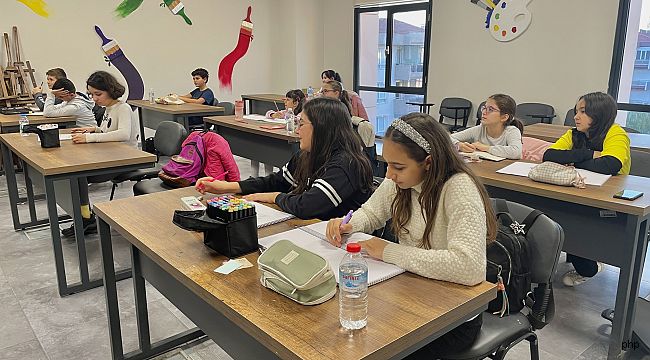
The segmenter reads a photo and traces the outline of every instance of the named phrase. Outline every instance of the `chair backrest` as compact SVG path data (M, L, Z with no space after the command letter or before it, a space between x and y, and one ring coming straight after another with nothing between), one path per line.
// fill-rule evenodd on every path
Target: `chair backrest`
M219 100L215 97L210 105L214 106L218 106L219 102Z
M564 239L564 233L562 227L546 215L540 215L536 220L531 228L527 230L526 235L531 251L531 281L534 283L551 283L556 270ZM510 213L515 221L522 223L526 216L534 209L527 206L513 202L506 201ZM497 211L495 199L491 199L493 208Z
M234 104L231 102L220 102L215 106L219 106L224 108L224 115L234 115Z
M453 97L449 97L442 100L440 107L439 114L445 117L453 119L460 119L469 118L471 112L472 104L469 100L462 98ZM456 108L459 107L463 109L459 110L448 108L452 107Z
M481 122L482 114L481 110L482 108L486 103L486 101L482 101L477 109L476 116L476 125L479 125Z
M553 107L549 105L541 103L522 103L517 105L516 110L516 117L522 121L524 125L528 125L541 122L543 120L539 117L534 117L530 115L546 115L551 116L555 114Z
M574 120L575 114L575 108L574 110L573 108L568 110L565 116L564 125L567 126L575 126L575 118Z
M642 151L630 149L631 155L631 164L630 175L640 176L645 177L650 177L650 153Z
M182 143L187 136L187 130L179 123L172 121L163 121L159 123L154 136L154 146L159 155L168 156L176 155L180 152Z

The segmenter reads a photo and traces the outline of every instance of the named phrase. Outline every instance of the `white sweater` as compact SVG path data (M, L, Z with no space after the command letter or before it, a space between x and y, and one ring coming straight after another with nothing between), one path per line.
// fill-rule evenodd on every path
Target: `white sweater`
M95 142L124 142L132 146L137 147L138 135L139 134L137 122L133 117L134 115L129 105L121 101L111 106L107 107L100 126L96 128L95 133L86 134L86 140L88 143Z
M434 220L434 225L428 241L430 249L418 248L424 233L426 220L422 215L422 207L418 200L421 189L421 184L411 189L411 218L405 226L409 232L402 231L398 234L399 244L390 243L384 248L383 261L397 265L409 271L425 277L467 285L475 285L485 280L486 272L486 216L484 206L478 188L466 173L453 175L443 186ZM391 205L396 193L396 183L386 178L367 202L355 212L350 222L354 231L368 233L382 227L391 216Z
M465 142L471 143L476 142L480 142L489 146L488 153L510 159L522 159L522 135L519 129L514 126L507 126L501 136L494 138L490 137L487 133L486 127L482 125L479 125L451 134L452 143Z

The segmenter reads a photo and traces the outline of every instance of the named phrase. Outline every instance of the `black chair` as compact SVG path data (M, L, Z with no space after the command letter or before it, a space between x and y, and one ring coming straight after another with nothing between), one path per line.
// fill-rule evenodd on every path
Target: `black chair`
M477 339L471 347L457 353L441 354L441 359L456 360L483 359L487 357L494 359L503 359L511 348L523 340L529 341L530 345L531 359L539 360L538 339L533 326L526 315L520 312L502 318L487 312L483 312L483 323ZM531 248L531 279L533 284L552 284L553 279L564 240L564 232L560 225L545 215L540 215L528 231L526 236ZM510 213L516 221L521 222L533 209L524 205L507 201L507 205ZM495 199L492 199L492 204L496 211ZM553 306L551 301L548 306Z
M234 115L235 111L234 110L234 104L231 102L219 102L215 105L224 108L224 114L222 115Z
M524 125L530 125L536 123L543 123L545 122L552 123L552 119L556 117L553 107L549 105L540 103L522 103L517 105L516 110L516 117L522 121Z
M564 124L566 126L570 126L574 127L575 125L575 118L574 120L575 114L575 108L574 110L573 108L568 110L565 117Z
M486 103L486 101L482 101L484 102L481 102L477 110L476 117L477 115L476 124L474 125L478 125L481 123L482 115L482 108Z
M462 98L450 97L442 100L439 112L440 116L439 121L444 126L451 132L466 128L469 116L472 108L472 104L469 100ZM454 125L446 124L444 122L444 118L449 118L454 120ZM458 119L462 119L462 126L458 125Z
M158 174L162 167L162 163L167 161L170 157L179 153L181 148L181 144L187 136L187 130L179 123L172 121L164 121L159 124L154 137L154 143L155 153L158 158L156 164L153 168L140 169L121 174L111 180L113 184L110 197L112 201L116 189L119 184L125 181L134 181L139 182L145 179L157 178Z
M430 112L430 108L436 104L432 103L427 103L421 102L423 103L415 102L406 102L407 105L419 106L419 112L429 114Z
M622 128L628 133L639 133L641 132L635 129L623 126Z

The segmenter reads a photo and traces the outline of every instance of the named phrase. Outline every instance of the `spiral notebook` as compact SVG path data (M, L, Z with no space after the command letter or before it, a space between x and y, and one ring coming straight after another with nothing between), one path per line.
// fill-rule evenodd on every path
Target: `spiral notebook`
M296 245L320 255L328 261L333 270L338 284L338 273L337 268L346 253L344 249L332 245L325 240L325 229L328 222L319 222L311 225L298 228L263 238L258 240L260 245L267 248L277 241L284 239L292 241ZM405 270L395 265L367 257L365 259L368 265L368 284L373 285L405 272ZM353 242L370 239L373 236L361 233L355 233L345 237L348 242Z
M254 203L256 209L257 219L257 227L261 228L282 222L286 221L290 219L294 218L294 215L272 208L256 202Z

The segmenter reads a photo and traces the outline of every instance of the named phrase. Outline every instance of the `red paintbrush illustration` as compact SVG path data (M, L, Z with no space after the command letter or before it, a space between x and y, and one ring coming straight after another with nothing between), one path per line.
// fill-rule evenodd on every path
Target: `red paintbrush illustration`
M232 75L235 64L247 53L250 43L253 38L252 32L253 30L253 25L250 19L252 9L249 5L247 12L247 17L243 20L241 25L237 44L234 50L224 57L219 64L218 75L220 86L223 90L225 88L232 91Z

